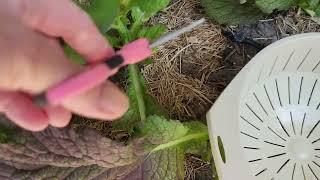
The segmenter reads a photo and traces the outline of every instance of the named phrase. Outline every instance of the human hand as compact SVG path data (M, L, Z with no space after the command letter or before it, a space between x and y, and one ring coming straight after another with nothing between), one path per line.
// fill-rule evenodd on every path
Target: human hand
M70 0L61 0L57 1L47 0L1 0L0 6L0 111L19 126L32 131L39 131L44 129L49 125L57 127L63 127L67 125L71 118L71 112L86 116L86 117L104 120L110 120L118 118L128 109L128 101L126 96L113 84L109 80L100 86L78 96L66 99L60 107L49 107L41 108L32 103L31 96L42 92L51 86L72 75L81 71L82 67L74 63L66 57L56 38L62 38L71 46L87 59L89 63L100 61L113 55L114 51L99 32L88 16L82 11Z

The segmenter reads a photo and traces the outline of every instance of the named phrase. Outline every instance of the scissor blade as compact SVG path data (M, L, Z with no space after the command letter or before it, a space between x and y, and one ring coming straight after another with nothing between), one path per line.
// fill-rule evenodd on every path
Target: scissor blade
M205 19L203 18L199 20L194 22L189 25L178 30L170 33L168 33L162 36L150 45L151 48L154 48L159 46L176 38L183 34L191 31L195 28L199 26L205 22Z

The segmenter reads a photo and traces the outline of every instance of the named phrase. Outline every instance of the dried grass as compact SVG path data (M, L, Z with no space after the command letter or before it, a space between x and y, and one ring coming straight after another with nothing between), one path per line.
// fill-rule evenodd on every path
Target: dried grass
M211 86L207 83L210 75L213 71L219 67L220 55L225 48L226 42L224 38L221 34L220 26L207 22L202 26L187 34L158 48L157 52L152 58L154 63L144 67L143 72L148 84L150 94L153 95L162 106L167 109L170 116L179 119L193 119L198 118L205 114L212 104L217 95L215 92L215 87ZM157 23L161 23L167 26L170 32L203 17L198 0L176 0L163 12L151 20L152 24Z
M281 15L276 17L276 23L282 37L285 37L293 35L302 33L315 32L320 32L320 23L319 19L312 18L304 13L299 11L294 10L287 12L286 16Z
M212 171L212 166L194 155L190 154L186 154L185 159L186 157L186 161L185 168L186 170L184 179L187 180L210 180L214 178L215 176Z

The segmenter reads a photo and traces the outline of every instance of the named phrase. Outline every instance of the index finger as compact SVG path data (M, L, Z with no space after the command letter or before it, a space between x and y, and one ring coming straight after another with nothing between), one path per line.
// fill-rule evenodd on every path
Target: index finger
M114 51L107 41L99 31L94 23L89 16L70 0L61 0L57 1L47 0L11 0L16 2L20 10L20 16L26 24L38 31L50 36L61 37L72 47L82 55L89 61L98 61L113 55Z

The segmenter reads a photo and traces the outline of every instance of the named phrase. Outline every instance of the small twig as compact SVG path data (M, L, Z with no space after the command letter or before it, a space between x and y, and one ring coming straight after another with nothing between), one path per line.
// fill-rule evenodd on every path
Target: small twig
M274 38L263 37L259 37L261 38L253 38L253 40L272 40Z
M274 21L274 19L267 19L263 20L259 20L259 22L267 22Z

